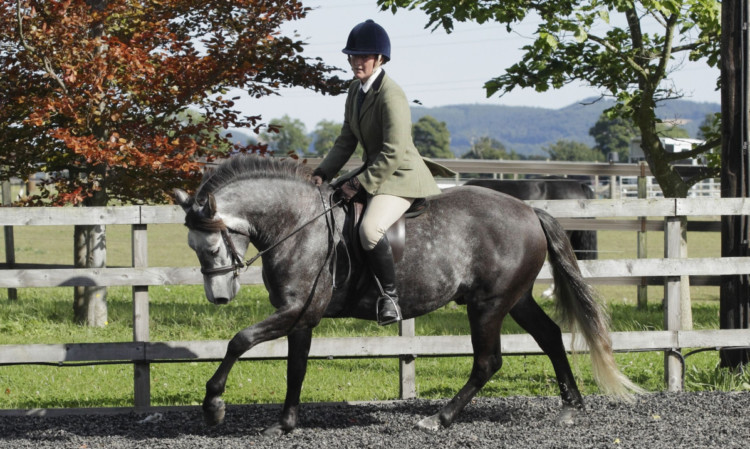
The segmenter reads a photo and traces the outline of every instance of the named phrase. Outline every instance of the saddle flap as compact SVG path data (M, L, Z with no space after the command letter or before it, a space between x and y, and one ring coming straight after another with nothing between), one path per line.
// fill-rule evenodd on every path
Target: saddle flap
M405 223L406 219L403 214L386 232L386 235L391 246L394 262L395 263L399 262L403 257L405 246L405 240L406 236L405 229Z
M397 263L403 258L405 247L406 234L405 227L406 219L417 217L427 210L429 203L425 198L419 198L414 201L409 209L387 230L386 235L391 246L394 262ZM359 255L361 248L359 236L359 228L366 204L366 200L356 197L345 207L346 213L346 217L344 227L344 234L350 249L359 256L356 259L363 259Z

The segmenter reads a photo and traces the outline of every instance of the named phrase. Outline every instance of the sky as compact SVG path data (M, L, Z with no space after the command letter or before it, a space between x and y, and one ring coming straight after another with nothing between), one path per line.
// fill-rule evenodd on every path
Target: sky
M534 23L520 24L510 33L499 23L456 23L454 31L449 35L441 28L434 31L424 28L428 21L427 15L421 11L398 10L395 15L388 11L380 11L375 0L315 0L302 2L313 9L306 18L288 23L282 30L287 36L295 33L307 44L302 56L322 58L326 64L346 69L337 75L344 78L352 76L342 51L351 28L364 20L372 19L385 28L391 40L391 61L383 68L402 87L410 101L417 100L425 107L467 104L526 106L558 109L600 94L598 90L584 84L570 85L561 89L538 93L531 89L517 90L500 97L496 95L488 99L482 84L502 73L522 57L521 47L533 42ZM320 120L343 121L345 94L333 97L298 88L281 90L279 96L240 100L237 105L248 114L261 114L265 122L286 115L304 122L307 132L312 132ZM673 78L675 85L684 91L685 99L701 102L720 102L720 93L715 90L718 69L711 69L706 64L680 61L682 65Z

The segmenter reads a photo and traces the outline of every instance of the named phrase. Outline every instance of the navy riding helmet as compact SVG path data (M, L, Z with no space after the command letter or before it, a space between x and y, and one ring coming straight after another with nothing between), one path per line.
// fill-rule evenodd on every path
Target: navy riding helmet
M390 51L391 49L390 40L384 28L376 23L371 18L364 22L357 24L351 31L348 37L346 47L341 51L348 55L364 55L375 54L382 55L386 61L390 61Z

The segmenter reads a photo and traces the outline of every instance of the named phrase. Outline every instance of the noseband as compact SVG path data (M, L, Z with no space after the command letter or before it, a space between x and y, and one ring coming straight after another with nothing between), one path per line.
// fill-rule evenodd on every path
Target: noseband
M326 207L321 191L321 199L324 205L324 210L320 213L312 218L266 249L259 252L249 260L245 262L229 236L230 232L245 236L250 240L250 235L246 232L244 232L227 227L221 219L214 219L208 220L202 217L186 217L186 225L191 229L206 232L220 232L223 240L228 249L232 261L231 264L212 268L205 268L201 266L201 273L206 276L211 276L225 274L233 271L234 277L238 277L241 270L248 267L263 255L285 241L322 216L332 212L334 208L339 206L345 203L343 199ZM329 232L334 232L330 227L329 223ZM329 205L331 201L329 197Z
M218 275L227 273L233 271L235 277L239 276L240 270L252 264L253 260L247 262L244 262L228 234L230 232L239 234L250 238L249 234L234 230L225 226L222 221L222 228L220 231L222 238L229 251L232 260L232 264L219 267L209 268L201 267L201 273L207 276Z

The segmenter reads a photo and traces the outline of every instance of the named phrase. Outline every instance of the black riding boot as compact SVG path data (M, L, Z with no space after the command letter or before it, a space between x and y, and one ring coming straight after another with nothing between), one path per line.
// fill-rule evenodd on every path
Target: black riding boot
M379 285L380 295L378 298L376 306L378 325L387 325L402 320L401 313L398 303L398 297L396 289L396 279L394 263L391 247L387 238L384 234L375 247L369 251L365 251L369 263L376 280Z

